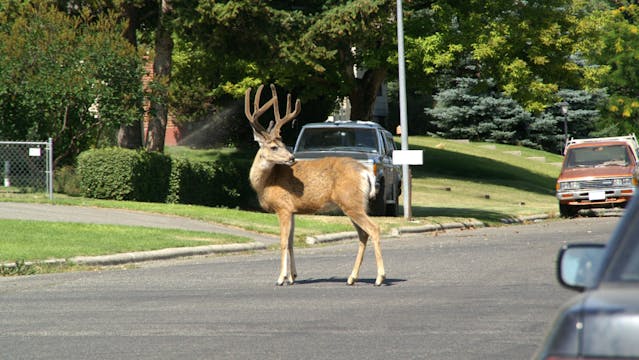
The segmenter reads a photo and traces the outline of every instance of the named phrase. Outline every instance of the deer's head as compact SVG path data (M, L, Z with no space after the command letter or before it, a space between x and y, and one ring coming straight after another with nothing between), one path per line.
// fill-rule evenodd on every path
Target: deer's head
M280 164L291 165L295 162L295 158L282 141L280 133L281 127L295 118L301 112L301 103L298 98L295 105L295 110L291 113L291 94L287 95L286 115L282 118L280 117L278 101L275 86L271 83L272 98L260 107L260 97L264 86L262 84L257 90L254 100L254 111L251 111L250 100L252 88L248 88L245 94L245 113L253 130L254 138L258 143L260 147L258 155L265 160L274 164ZM273 107L275 122L271 122L267 130L258 121L259 117L271 107Z

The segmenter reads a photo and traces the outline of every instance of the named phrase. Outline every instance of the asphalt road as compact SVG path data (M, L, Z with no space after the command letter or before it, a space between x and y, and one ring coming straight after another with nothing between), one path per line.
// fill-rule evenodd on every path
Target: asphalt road
M275 251L262 251L253 254L195 258L145 263L134 269L120 269L0 279L0 358L15 359L529 359L540 342L559 305L574 294L557 286L554 275L555 252L566 241L606 241L619 218L582 218L523 225L460 231L383 240L384 260L389 277L386 286L374 287L375 267L371 249L367 252L359 283L351 288L345 285L356 251L356 241L297 250L298 282L292 286L274 287L279 262Z

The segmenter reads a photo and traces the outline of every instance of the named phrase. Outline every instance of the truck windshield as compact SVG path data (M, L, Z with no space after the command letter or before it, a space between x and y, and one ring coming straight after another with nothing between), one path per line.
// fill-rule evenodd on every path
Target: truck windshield
M630 162L626 146L622 145L612 145L608 146L599 146L585 147L569 149L567 155L566 168L596 167L611 166L628 166Z
M376 131L374 129L358 128L306 128L301 136L301 140L296 150L297 152L308 151L322 151L347 150L375 153L378 153L378 140Z

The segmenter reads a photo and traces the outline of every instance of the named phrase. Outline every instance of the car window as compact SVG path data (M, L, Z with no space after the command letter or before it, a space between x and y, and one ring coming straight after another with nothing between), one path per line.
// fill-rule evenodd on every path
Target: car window
M623 235L619 244L610 262L610 267L606 271L604 281L621 282L639 282L639 214L634 214L633 218L629 219L627 228Z
M302 136L303 140L298 146L297 151L319 151L342 150L352 150L376 153L378 148L378 139L375 129L359 128L343 128L306 128Z
M392 136L389 132L384 132L384 138L386 145L387 152L389 153L395 150L395 144L394 140Z
M639 246L634 246L627 255L627 258L625 264L619 268L619 272L618 277L620 281L628 281L635 282L639 281ZM637 241L633 242L637 244Z

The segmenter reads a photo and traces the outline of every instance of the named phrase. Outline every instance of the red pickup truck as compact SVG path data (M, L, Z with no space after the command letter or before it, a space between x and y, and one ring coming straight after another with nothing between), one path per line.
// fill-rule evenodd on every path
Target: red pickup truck
M566 144L562 169L556 184L556 195L559 202L559 208L561 216L570 217L577 215L578 211L583 208L624 206L634 194L637 183L636 165L638 160L637 151L639 147L636 138L634 134L628 136L582 139L572 139Z

